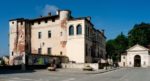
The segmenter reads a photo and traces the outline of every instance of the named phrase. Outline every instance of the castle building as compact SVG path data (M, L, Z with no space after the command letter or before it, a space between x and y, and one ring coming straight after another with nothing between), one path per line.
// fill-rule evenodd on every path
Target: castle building
M45 16L34 19L26 19L22 18L14 19L10 20L9 24L10 28L9 35L9 44L10 64L20 64L23 62L20 60L27 59L22 57L26 56L29 58L28 61L30 63L35 63L35 61L41 62L39 64L49 61L49 57L65 57L68 59L64 61L66 62L85 63L89 63L98 62L102 57L104 60L106 52L105 47L105 42L106 38L103 31L95 29L93 24L91 22L91 18L89 17L74 18L71 14L71 11L67 10L58 10L56 14L57 15L51 15L49 12L48 16Z

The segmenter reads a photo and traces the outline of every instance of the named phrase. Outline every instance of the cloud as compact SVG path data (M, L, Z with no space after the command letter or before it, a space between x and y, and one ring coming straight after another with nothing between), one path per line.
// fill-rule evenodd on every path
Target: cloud
M47 5L49 4L45 5L45 6L42 10L42 15L44 15L44 16L48 14L49 13L53 14L52 15L56 14L56 12L59 8L58 7L53 5Z

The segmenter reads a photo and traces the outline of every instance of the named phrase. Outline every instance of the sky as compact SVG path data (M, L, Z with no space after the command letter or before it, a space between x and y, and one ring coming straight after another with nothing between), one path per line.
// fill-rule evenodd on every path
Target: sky
M9 50L8 46L9 40L8 36L9 28L9 24L8 24L10 19L19 18L35 18L40 16L41 15L47 15L48 12L55 14L55 11L59 10L57 9L63 10L67 9L72 11L72 16L77 17L82 17L91 16L92 20L92 22L95 26L95 28L99 29L103 29L105 30L105 34L107 38L108 39L106 40L115 38L116 36L122 32L126 35L127 35L128 31L132 29L135 24L138 24L142 22L149 23L150 23L150 4L149 6L150 0L0 0L0 56L9 54Z

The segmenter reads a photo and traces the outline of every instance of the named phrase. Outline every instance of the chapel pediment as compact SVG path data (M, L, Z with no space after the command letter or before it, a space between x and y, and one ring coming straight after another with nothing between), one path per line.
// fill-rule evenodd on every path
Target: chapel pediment
M136 44L136 45L128 49L127 51L149 51L149 49L138 44Z

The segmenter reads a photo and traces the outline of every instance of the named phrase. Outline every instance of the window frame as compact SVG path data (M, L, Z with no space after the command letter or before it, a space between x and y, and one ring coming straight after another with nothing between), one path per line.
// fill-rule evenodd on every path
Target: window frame
M63 55L63 53L64 52L60 51L60 55Z
M38 39L41 39L42 37L42 32L38 32Z
M48 20L43 21L46 23L48 23Z
M49 30L48 33L48 38L51 38L52 34L51 36L51 30Z
M39 26L41 23L41 21L38 21Z
M47 49L47 54L50 55L51 55L51 52L52 48L50 47L48 48Z
M60 36L63 36L63 32L60 32Z
M12 55L13 57L14 53L12 50Z
M38 48L38 54L42 54L42 48Z
M73 36L74 34L74 27L75 26L71 25L69 27L69 36Z
M76 33L77 35L81 35L82 33L82 25L80 24L78 24L76 28Z

